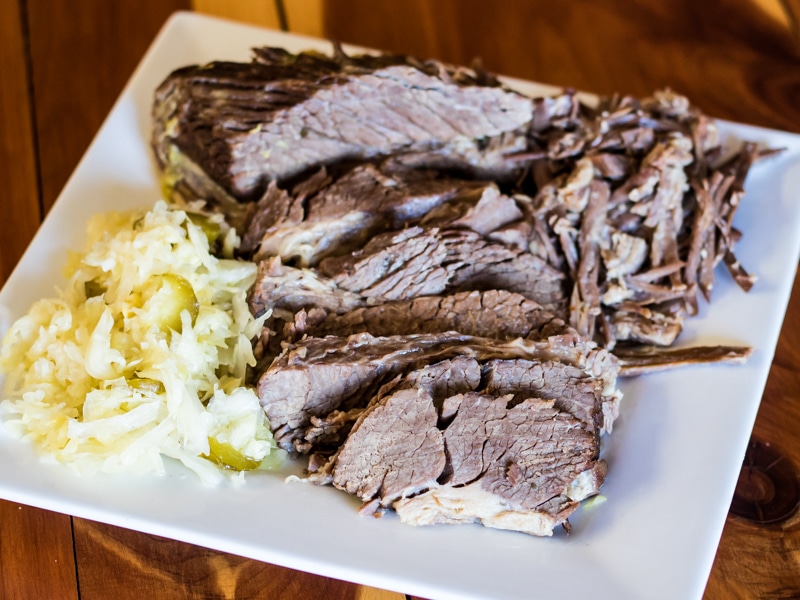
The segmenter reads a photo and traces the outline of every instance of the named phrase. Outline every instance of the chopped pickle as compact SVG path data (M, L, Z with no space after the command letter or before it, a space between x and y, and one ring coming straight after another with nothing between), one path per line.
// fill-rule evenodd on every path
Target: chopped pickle
M166 392L163 384L159 381L147 378L134 377L126 381L129 387L143 391L146 391L155 394L160 394Z
M220 237L222 232L220 224L214 221L206 214L187 212L187 216L194 225L200 228L208 240L209 245L213 246Z
M86 298L91 298L103 295L107 291L105 287L101 284L95 280L89 280L84 283L84 287Z
M260 461L251 459L245 456L228 443L220 442L212 437L208 437L209 442L210 454L204 457L223 468L232 469L239 471L246 471L253 470L259 467Z
M147 299L143 307L145 319L149 320L151 324L155 325L164 330L182 331L181 312L186 309L191 317L192 324L194 324L199 311L199 304L191 284L184 278L178 275L168 273L151 277L148 281L144 295Z

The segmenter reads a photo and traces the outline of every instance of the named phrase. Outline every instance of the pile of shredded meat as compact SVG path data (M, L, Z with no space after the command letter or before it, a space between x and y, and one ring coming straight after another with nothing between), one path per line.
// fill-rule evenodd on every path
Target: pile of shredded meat
M588 108L570 94L536 101L540 122L533 128L529 152L516 157L531 162L526 170L533 183L532 213L538 233L531 250L571 277L569 318L577 330L611 348L626 341L669 347L678 337L684 316L697 314L698 293L710 301L716 265L722 260L741 288L748 291L755 281L734 257L734 246L741 234L731 223L744 193L743 182L752 163L763 154L752 143L746 143L726 157L714 122L688 103L686 98L666 90L642 102L629 97L602 99L595 108Z

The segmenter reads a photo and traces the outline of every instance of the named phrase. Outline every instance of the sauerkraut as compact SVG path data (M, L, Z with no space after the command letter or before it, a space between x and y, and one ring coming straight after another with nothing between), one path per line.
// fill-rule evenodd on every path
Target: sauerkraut
M149 211L98 215L89 222L87 252L71 257L67 266L68 286L55 298L39 300L4 335L0 365L6 377L0 411L6 426L16 435L32 442L45 457L67 464L80 473L108 472L165 473L164 456L179 460L209 485L220 481L226 473L241 482L241 473L273 460L278 452L255 392L244 384L247 367L255 364L251 341L259 332L267 315L254 320L246 301L247 291L256 278L256 265L230 258L239 238L221 219L188 212L160 201Z

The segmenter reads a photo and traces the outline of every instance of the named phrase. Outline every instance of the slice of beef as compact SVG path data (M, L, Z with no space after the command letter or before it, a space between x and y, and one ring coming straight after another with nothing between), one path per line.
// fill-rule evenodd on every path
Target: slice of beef
M510 394L516 403L532 397L554 400L556 408L577 418L586 424L588 430L599 433L601 428L610 429L611 423L604 425L602 407L604 382L589 375L577 367L555 361L534 361L526 359L489 360L484 366L483 384L481 389L486 393L497 395Z
M305 437L314 417L325 418L334 411L344 411L365 406L371 396L385 383L403 371L457 356L462 353L482 349L474 338L455 333L377 338L365 333L347 337L306 338L286 349L259 378L257 388L259 396L278 444L288 451L306 453L313 449Z
M438 417L430 395L422 388L406 388L388 395L372 406L367 416L361 418L341 448L331 479L335 486L367 502L379 497L382 506L389 506L398 498L417 493L431 487L444 469L446 461L443 436L437 427Z
M444 400L456 414L445 426L438 418L433 399L424 389L412 387L391 391L367 407L331 464L329 480L335 486L359 497L365 504L365 512L394 507L404 522L417 525L479 522L490 527L516 530L535 535L550 535L557 524L565 522L581 500L597 492L605 477L606 465L599 457L598 436L580 419L557 408L555 401L532 397L515 404L511 396L472 392L462 393Z
M395 391L411 388L419 388L431 397L438 414L442 413L442 405L445 399L453 395L477 389L481 381L481 367L474 358L459 356L412 370L386 384L377 393L378 398L388 389ZM328 455L339 448L353 425L367 407L359 405L347 411L335 410L323 416L312 416L310 420L311 426L304 431L302 448L312 448L314 453L309 460L309 472L318 474L315 481L322 482L330 468ZM300 444L295 440L295 447L299 448Z
M558 316L520 294L503 290L468 291L442 296L423 296L407 300L371 303L371 299L339 288L332 280L310 269L299 269L283 265L278 257L260 263L257 280L248 295L251 311L257 316L272 308L272 316L266 323L257 355L261 362L270 362L280 351L282 342L297 342L305 335L318 336L333 335L344 336L364 332L379 336L455 331L474 336L507 340L518 337L541 339L556 335L575 335L574 331Z
M461 202L450 202L429 211L422 220L423 225L447 226L455 228L462 227L470 229L482 235L486 236L498 230L511 223L519 221L524 215L514 199L501 193L496 185L487 185L481 189L477 202L472 198L467 198Z
M469 291L443 296L423 296L409 300L395 301L357 308L343 314L329 313L321 322L309 325L305 332L313 336L336 335L349 335L366 331L376 336L454 331L469 335L506 340L518 337L539 339L571 332L569 326L561 319L535 302L519 294L502 290Z
M323 257L362 246L371 235L389 229L400 229L408 222L422 219L432 210L453 199L480 195L489 183L442 176L431 170L389 170L371 163L358 165L338 175L330 175L324 168L306 181L295 186L290 192L280 191L273 182L265 195L256 205L240 249L245 254L255 252L254 261L268 256L278 256L300 266L313 266Z
M481 385L482 369L475 357L461 356L456 357L425 366L405 373L401 380L391 383L389 389L398 390L406 388L418 388L424 390L431 398L438 413L441 417L445 399L454 395L476 390Z
M473 289L502 289L520 294L559 314L564 312L565 306L564 274L550 266L540 258L520 249L486 239L475 231L463 229L442 229L434 227L412 227L400 232L388 232L375 237L361 250L348 255L325 259L320 265L320 271L333 279L340 288L382 301L411 299L418 296Z
M228 199L253 200L261 195L271 180L283 181L318 166L346 160L367 160L398 153L424 156L470 172L505 177L519 167L504 156L509 152L525 149L527 129L532 119L533 107L531 99L488 82L464 70L452 71L437 63L423 63L401 56L347 57L342 52L329 59L316 53L293 55L279 49L261 48L252 63L217 62L182 68L169 75L156 91L152 113L154 122L152 142L159 165L180 180L188 162L207 175Z
M371 406L387 395L409 388L422 388L430 397L439 417L439 427L444 430L458 412L463 395L473 392L505 397L509 408L531 398L553 400L556 408L582 421L590 432L599 437L604 416L603 403L612 401L616 394L604 397L605 381L576 367L556 361L528 359L488 359L460 356L410 371L383 386L363 408L346 411L334 411L326 418L312 417L314 428L304 432L305 440L317 445L314 450L318 455L311 460L314 483L329 483L332 470L338 458L335 453L330 459L324 459L325 451L312 438L317 430L331 439L330 433L335 431L341 441L345 423L348 429L355 420L360 421L371 410ZM449 481L453 471L444 471L439 481Z
M259 263L256 282L251 288L248 295L248 302L252 313L257 317L262 315L268 310L279 312L288 319L303 308L316 307L331 313L343 313L364 305L364 297L339 288L328 278L319 276L315 270L295 268L283 264L278 256Z
M565 493L569 484L585 471L592 469L599 456L599 443L596 435L574 416L558 409L553 400L529 398L518 404L508 403L508 396L472 393L463 395L457 415L444 432L445 444L452 465L453 473L449 480L442 483L455 487L467 485L479 480L482 489L502 498L510 505L525 511L535 510L543 504Z
M258 380L257 392L279 446L291 452L307 453L316 450L307 433L315 426L312 419L325 419L335 411L347 412L355 408L365 407L381 386L403 372L459 356L470 357L483 362L495 359L527 359L559 361L576 367L602 382L603 410L608 413L608 430L616 412L619 395L615 385L618 371L616 360L608 353L592 343L572 335L553 336L545 340L529 340L517 339L503 343L490 339L452 332L442 333L378 337L364 333L346 337L304 338L296 344L288 345Z
M291 267L283 264L278 256L259 262L256 281L249 291L247 298L251 313L257 317L268 314L254 347L254 353L257 363L249 378L258 377L281 351L283 342L299 339L306 328L306 309L313 309L323 315L348 312L364 305L366 300L358 295L338 288L334 282L311 269Z

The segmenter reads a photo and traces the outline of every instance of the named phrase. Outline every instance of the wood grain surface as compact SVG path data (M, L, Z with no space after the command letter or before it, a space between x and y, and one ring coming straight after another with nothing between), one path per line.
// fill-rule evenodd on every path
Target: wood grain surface
M272 598L283 600L305 598L339 600L362 600L361 587L195 546L80 519L75 519L75 553L82 600L140 600L144 598L200 598L214 600ZM397 595L388 595L383 600L397 599Z
M48 598L70 600L79 598L76 576L71 520L69 516L0 500L0 594L3 599L43 599Z
M256 24L268 28L281 29L281 16L279 12L277 3L269 0L254 2L231 2L227 0L193 0L190 7L196 11L205 14L248 23Z
M798 0L671 0L574 0L568 3L522 0L493 3L471 0L281 0L285 23L291 28L357 44L466 64L478 56L494 72L605 94L619 91L643 96L667 85L687 95L713 116L800 132L800 45ZM0 62L0 179L5 183L0 224L0 283L8 275L158 29L173 10L189 8L189 0L0 0ZM0 500L0 595L8 599L75 598L232 598L402 600L404 595L314 576L186 544L7 502ZM732 515L727 521L705 598L800 598L800 516L779 523L761 526ZM773 445L796 470L800 461L800 286L797 282L753 436ZM195 7L223 16L276 26L279 5L271 0L195 0Z
M24 26L25 20L17 0L0 0L1 12L3 16L0 20L0 63L3 67L0 71L0 157L0 179L4 184L2 207L6 217L0 220L0 282L4 281L18 261L38 226L42 217L40 207L36 166L36 150L33 132L34 124L29 93L30 85L28 62L28 49Z

